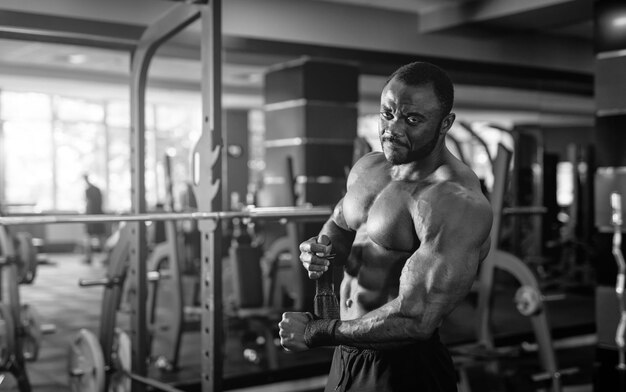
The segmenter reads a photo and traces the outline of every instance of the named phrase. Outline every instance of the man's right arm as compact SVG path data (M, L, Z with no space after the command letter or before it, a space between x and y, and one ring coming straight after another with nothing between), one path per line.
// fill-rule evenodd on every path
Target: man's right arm
M343 205L344 199L341 199L335 207L331 216L324 225L320 231L319 236L326 235L330 240L330 245L325 245L317 243L317 237L312 238L300 244L300 259L307 270L311 279L317 279L327 270L328 262L328 256L333 255L332 262L336 264L343 264L349 255L351 247L355 237L355 231L350 228L346 222L343 213Z
M333 261L336 263L343 264L349 255L356 233L346 222L343 212L344 199L341 199L339 203L336 205L330 218L321 229L320 235L325 235L330 238L332 247L331 253L335 255Z

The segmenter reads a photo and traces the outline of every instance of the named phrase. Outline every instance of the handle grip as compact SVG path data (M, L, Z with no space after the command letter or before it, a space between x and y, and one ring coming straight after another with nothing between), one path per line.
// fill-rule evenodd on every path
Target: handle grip
M327 271L320 276L316 281L317 282L316 289L316 294L320 293L320 290L332 290L333 278L333 265L330 261ZM320 234L317 239L317 243L324 245L330 245L330 239L326 235Z
M92 279L80 279L78 283L79 286L82 287L105 286L109 286L113 284L113 279L106 277L102 278Z
M327 319L340 319L339 304L334 292L333 281L333 264L330 262L327 270L321 277L316 280L316 291L314 301L314 313L318 318ZM320 235L317 240L318 243L325 245L330 244L330 239L324 235Z

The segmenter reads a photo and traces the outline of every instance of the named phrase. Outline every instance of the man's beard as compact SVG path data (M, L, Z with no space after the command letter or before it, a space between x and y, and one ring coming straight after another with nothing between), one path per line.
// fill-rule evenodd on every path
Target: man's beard
M429 156L434 150L439 140L440 132L435 132L434 136L424 145L416 150L410 151L405 155L397 153L392 152L389 154L385 153L385 157L391 164L396 165L407 163L420 160ZM392 136L388 136L390 137L383 138L383 143L385 141L393 143L397 143L398 139ZM385 149L383 144L383 150Z

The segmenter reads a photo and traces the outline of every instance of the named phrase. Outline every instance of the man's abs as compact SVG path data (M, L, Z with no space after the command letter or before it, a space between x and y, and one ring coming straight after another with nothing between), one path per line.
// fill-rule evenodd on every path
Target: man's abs
M387 302L387 296L386 290L369 290L359 285L358 278L350 275L344 271L344 277L341 284L340 293L340 311L342 320L349 320L358 318L366 314L370 310Z
M406 252L402 252L385 250L369 241L369 243L356 243L345 267L344 274L340 289L341 318L345 320L357 318L381 306L398 296L399 280L402 268L410 254Z

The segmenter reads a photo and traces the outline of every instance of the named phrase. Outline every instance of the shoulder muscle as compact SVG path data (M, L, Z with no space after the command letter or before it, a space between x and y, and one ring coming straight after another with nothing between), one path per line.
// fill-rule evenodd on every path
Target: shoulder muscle
M418 236L423 243L432 243L442 247L479 247L488 239L492 222L492 210L486 198L481 194L454 183L436 184L417 200L413 213L415 225Z

